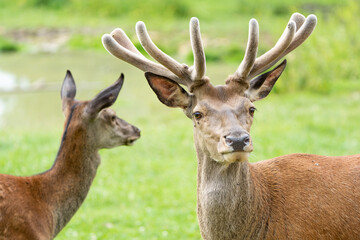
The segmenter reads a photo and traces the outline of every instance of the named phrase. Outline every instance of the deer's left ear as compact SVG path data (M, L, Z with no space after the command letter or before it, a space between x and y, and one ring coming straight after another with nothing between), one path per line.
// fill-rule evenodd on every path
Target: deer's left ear
M71 73L68 69L62 85L61 89L62 109L65 115L67 111L71 106L73 104L76 93L76 87L75 82Z
M286 60L284 60L284 61L272 70L256 77L250 81L250 85L249 89L245 92L245 96L246 96L253 102L264 98L269 94L277 80L279 78L286 66Z
M91 117L96 117L99 112L103 109L109 107L114 104L122 87L124 80L124 76L122 73L121 75L116 82L107 88L103 90L97 95L96 95L94 99L90 101L86 107L85 111Z
M156 94L159 100L164 104L169 107L179 107L185 110L189 106L190 102L190 95L177 83L165 77L148 72L146 71L145 76L150 86Z

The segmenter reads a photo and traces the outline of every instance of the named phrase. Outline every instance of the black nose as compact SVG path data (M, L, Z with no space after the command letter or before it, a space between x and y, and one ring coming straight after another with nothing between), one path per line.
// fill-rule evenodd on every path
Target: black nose
M134 133L140 136L140 134L141 130L138 128L134 126L131 127L133 127L133 131L136 132Z
M227 145L232 147L234 151L243 151L246 146L250 144L250 138L249 134L245 133L245 134L240 135L240 137L236 137L231 135L225 136L224 135L225 141L225 142Z

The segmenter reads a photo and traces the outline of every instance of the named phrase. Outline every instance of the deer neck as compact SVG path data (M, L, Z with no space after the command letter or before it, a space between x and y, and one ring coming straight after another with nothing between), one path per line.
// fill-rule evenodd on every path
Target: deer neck
M97 169L100 163L100 157L98 153L98 149L94 148L87 140L87 133L85 129L80 127L72 128L71 124L67 124L64 132L59 150L54 164L51 169L44 173L38 176L44 178L43 182L44 196L46 196L46 202L48 203L53 214L55 225L54 236L67 224L83 202L88 193L91 184L96 174ZM70 123L71 119L68 120Z
M200 227L204 239L261 239L266 231L266 224L268 213L267 205L264 201L266 192L258 180L258 175L248 161L237 162L227 165L217 162L210 157L210 154L202 149L197 149L198 163L198 216Z

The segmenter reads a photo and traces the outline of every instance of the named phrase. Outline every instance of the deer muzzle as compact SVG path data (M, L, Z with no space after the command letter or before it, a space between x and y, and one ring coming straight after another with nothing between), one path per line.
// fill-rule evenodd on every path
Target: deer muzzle
M238 132L233 132L229 134L223 136L220 140L218 149L219 153L224 154L238 152L251 152L253 149L250 134L246 132L242 131L236 131Z
M232 147L233 151L245 151L245 147L247 147L250 143L250 138L249 134L245 133L238 137L230 135L228 136L224 136L225 140L224 140L226 145L230 147Z
M130 125L131 131L131 133L127 139L126 144L127 145L132 145L136 140L140 138L141 133L140 129L132 125Z

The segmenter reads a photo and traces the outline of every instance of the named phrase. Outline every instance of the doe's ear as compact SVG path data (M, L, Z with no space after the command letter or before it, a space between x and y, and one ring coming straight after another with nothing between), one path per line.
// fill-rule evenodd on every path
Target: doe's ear
M124 75L122 72L119 78L118 78L116 82L107 88L103 90L92 99L88 104L86 108L86 112L92 117L94 117L103 109L109 107L114 104L122 87L124 80Z
M63 99L67 98L74 99L76 94L76 87L75 82L71 73L68 69L62 85L61 92L61 98Z
M145 76L150 86L156 94L159 100L164 104L169 107L179 107L184 109L188 107L190 103L190 95L177 83L165 77L154 74L150 72L145 72Z
M286 58L285 60L272 70L268 72L262 74L256 77L250 81L250 85L249 89L245 93L248 98L253 102L264 98L269 94L276 82L278 78L279 78L286 66Z
M75 82L71 73L70 70L67 70L66 75L63 82L61 89L61 93L62 105L63 112L65 113L72 103L75 97L76 93L76 87Z

